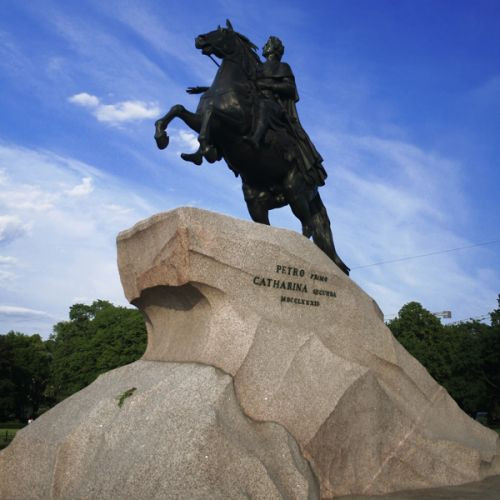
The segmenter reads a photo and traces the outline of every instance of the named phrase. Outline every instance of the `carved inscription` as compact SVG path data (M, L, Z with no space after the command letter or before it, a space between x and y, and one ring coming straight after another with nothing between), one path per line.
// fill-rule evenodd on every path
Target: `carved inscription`
M291 297L283 296L281 296L281 302L285 302L295 304L305 305L316 306L320 306L320 302L318 301L314 301L303 299Z
M296 291L307 293L307 286L306 284L289 281L282 281L277 279L267 278L255 276L253 280L254 285L263 286L287 290Z
M328 278L326 276L318 275L315 273L311 273L310 276L311 279L314 280L325 282L329 281L328 280Z
M281 303L319 307L321 304L318 297L332 298L336 298L336 291L325 288L316 288L319 284L323 285L328 282L328 277L312 272L308 273L303 269L287 265L277 264L275 268L275 272L278 276L271 277L257 275L253 277L253 284L257 286L284 291L297 293L299 296L281 295L279 297ZM308 278L312 283L305 283ZM312 293L313 297L308 298L307 295L311 295Z

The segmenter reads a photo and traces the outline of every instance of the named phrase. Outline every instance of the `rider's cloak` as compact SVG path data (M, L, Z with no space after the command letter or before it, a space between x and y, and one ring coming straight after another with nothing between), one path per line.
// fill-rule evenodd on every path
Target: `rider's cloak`
M283 93L275 92L275 97L285 112L292 130L297 140L298 147L303 161L299 161L299 167L306 180L314 185L320 186L324 185L327 174L322 164L323 159L315 147L302 125L299 118L296 103L300 100L295 82L295 78L290 66L286 63L275 61L266 61L262 66L261 71L258 77L265 79L271 78L278 83L285 81L292 84L294 89L293 96L289 97L285 97Z

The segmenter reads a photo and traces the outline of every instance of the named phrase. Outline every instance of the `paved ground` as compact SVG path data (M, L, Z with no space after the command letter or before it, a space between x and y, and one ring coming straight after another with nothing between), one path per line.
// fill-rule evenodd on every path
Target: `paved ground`
M380 500L384 499L391 500L478 500L500 500L500 474L486 479L480 482L476 482L458 486L400 492L379 496L369 496L357 495L337 497L340 500Z

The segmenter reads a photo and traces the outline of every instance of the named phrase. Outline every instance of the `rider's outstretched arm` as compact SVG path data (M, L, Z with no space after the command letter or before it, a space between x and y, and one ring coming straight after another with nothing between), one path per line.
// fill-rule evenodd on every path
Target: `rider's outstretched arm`
M206 92L209 88L210 87L200 86L197 86L193 87L188 87L185 91L189 94L198 94Z

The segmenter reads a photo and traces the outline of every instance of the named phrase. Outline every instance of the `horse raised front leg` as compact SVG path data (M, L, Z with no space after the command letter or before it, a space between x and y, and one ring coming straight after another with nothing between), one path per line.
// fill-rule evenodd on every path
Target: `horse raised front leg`
M169 143L169 138L166 132L166 130L170 122L175 118L181 118L193 131L199 132L201 127L201 116L195 113L193 113L185 109L183 105L178 104L173 106L164 116L155 122L155 134L154 136L159 149L165 149Z
M180 112L184 109L182 105L175 105L161 118L155 122L155 132L154 137L158 148L162 150L168 146L169 142L169 138L166 132L167 127L174 117L178 116Z

